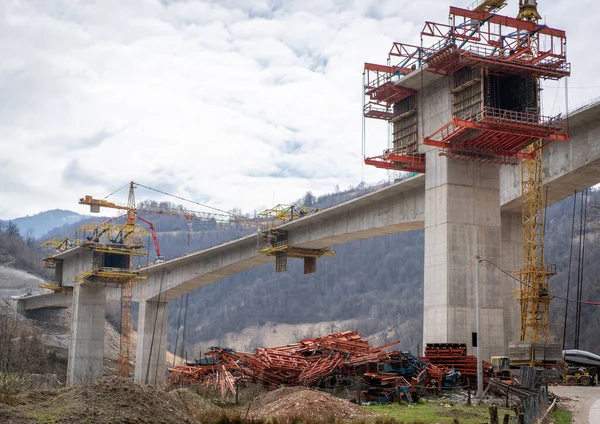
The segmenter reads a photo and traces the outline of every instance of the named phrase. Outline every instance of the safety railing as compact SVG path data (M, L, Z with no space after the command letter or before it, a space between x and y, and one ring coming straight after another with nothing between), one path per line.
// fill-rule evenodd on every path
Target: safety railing
M510 123L521 124L545 127L557 131L562 129L562 125L561 114L553 117L544 116L534 113L515 111L490 107L484 107L481 114L478 113L475 120L488 119Z
M369 102L364 106L363 111L365 117L389 120L394 116L392 109L380 104Z
M132 269L113 267L98 267L97 272L105 273L122 274L130 274L137 273L137 271Z
M505 63L538 68L544 70L566 73L570 73L570 63L567 62L565 56L560 54L549 52L539 52L533 56L530 49L515 50L508 47L503 48L476 43L471 43L460 49L462 56L468 56L472 58L479 58L489 60L496 60Z

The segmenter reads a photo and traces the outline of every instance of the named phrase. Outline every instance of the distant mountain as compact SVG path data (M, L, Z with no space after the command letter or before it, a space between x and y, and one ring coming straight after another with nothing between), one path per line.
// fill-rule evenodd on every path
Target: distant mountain
M34 215L16 218L11 221L18 226L20 233L24 235L29 229L33 230L35 239L44 235L54 228L64 226L62 225L78 222L86 218L86 216L72 211L57 209L46 211Z

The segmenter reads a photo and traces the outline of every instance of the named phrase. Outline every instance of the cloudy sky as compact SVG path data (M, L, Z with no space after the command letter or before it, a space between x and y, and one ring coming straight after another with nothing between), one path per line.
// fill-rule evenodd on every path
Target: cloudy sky
M319 194L359 183L363 179L370 182L387 178L385 171L362 166L361 139L361 83L363 62L385 63L392 40L417 44L424 20L446 22L449 1L359 0L225 0L219 1L111 0L0 0L0 213L3 220L54 208L70 209L85 213L87 208L77 205L77 199L87 193L101 198L131 180L224 209L239 207L247 212L295 200L309 190ZM591 43L598 7L593 1L545 1L540 1L540 11L549 25L567 30L573 73L570 79L569 106L575 106L600 95L599 62ZM545 114L564 109L564 82L545 84ZM379 155L386 144L385 127L377 122L368 125L367 154ZM517 0L512 0L503 13L515 16ZM455 0L455 5L466 7L470 0ZM125 192L114 200L127 202ZM151 196L141 191L137 199Z

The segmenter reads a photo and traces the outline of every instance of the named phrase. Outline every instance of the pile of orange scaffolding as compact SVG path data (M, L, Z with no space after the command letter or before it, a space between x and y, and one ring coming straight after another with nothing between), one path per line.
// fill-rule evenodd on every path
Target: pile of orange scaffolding
M213 357L217 363L226 365L233 370L237 370L243 375L272 386L281 385L299 385L310 386L337 370L350 369L371 363L375 363L390 360L389 353L383 350L400 342L395 342L374 348L355 331L347 331L322 337L305 339L290 345L271 348L258 348L255 353L239 352L233 352L228 349L213 348L207 355Z
M241 382L253 381L274 387L282 385L295 386L327 386L330 377L338 381L343 380L347 383L354 377L361 378L361 394L367 398L376 399L405 397L408 401L418 388L427 388L438 389L448 384L448 376L456 375L455 371L425 361L407 352L392 351L388 352L383 350L400 342L396 341L379 347L373 347L355 331L346 331L321 337L304 339L289 345L270 348L257 348L254 353L235 351L227 348L213 347L206 355L201 364L175 367L169 369L171 380L180 383L200 383L220 390L224 397L228 391L235 392L235 378Z

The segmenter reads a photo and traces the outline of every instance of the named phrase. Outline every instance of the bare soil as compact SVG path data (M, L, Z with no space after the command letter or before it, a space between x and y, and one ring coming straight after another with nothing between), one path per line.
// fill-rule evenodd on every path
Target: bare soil
M129 380L116 377L106 377L86 386L65 388L56 390L32 391L15 398L11 405L0 405L0 422L19 424L33 422L56 423L78 423L85 422L91 424L106 423L197 423L188 413L187 403L194 403L193 409L195 413L200 403L194 402L196 394L192 393L183 395L185 399L176 395L170 395L160 390L150 387L138 385Z
M250 417L255 418L282 418L299 417L309 420L320 420L329 417L333 423L334 419L349 420L353 420L373 416L360 407L345 400L330 395L325 393L301 387L284 387L264 395L255 400L250 409Z

